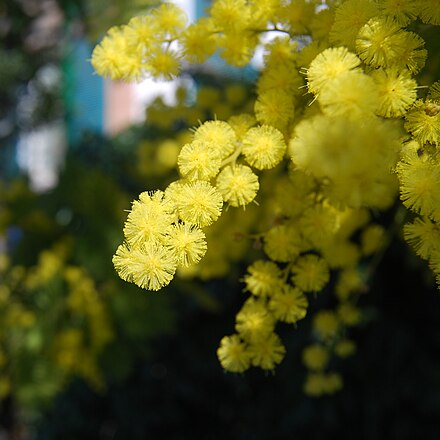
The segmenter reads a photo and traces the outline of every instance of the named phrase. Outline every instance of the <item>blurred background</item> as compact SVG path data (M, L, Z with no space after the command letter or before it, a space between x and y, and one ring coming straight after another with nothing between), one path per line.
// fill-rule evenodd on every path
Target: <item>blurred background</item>
M338 394L317 398L306 397L302 390L306 372L301 360L301 351L310 339L310 325L305 321L293 332L287 328L280 331L288 351L285 360L272 375L258 370L241 375L225 374L215 355L220 339L233 330L235 315L245 298L239 281L249 259L249 249L240 245L226 256L219 247L197 279L181 277L164 290L151 294L118 279L110 259L121 240L126 211L141 191L162 188L177 177L175 167L179 147L186 141L189 128L208 118L225 119L236 112L251 110L253 97L252 80L259 65L258 55L251 66L243 71L228 69L214 58L201 70L185 70L181 78L166 84L149 81L131 85L105 80L94 74L89 62L92 49L109 27L127 22L130 17L160 3L152 0L5 0L0 3L0 440L111 439L284 439L294 435L299 439L440 439L440 367L439 297L428 271L400 240L394 240L361 303L371 318L351 335L357 344L357 354L339 366L345 385ZM179 1L192 21L203 13L209 1L191 0ZM222 236L232 236L236 220L232 209L220 226ZM318 299L313 307L320 308L326 299ZM250 212L250 223L258 219Z

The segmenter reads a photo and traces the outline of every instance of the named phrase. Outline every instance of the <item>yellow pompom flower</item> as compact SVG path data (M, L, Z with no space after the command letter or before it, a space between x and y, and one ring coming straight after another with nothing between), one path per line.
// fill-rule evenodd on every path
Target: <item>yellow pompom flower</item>
M175 195L175 201L180 218L185 222L202 227L208 226L218 219L221 213L223 202L221 194L209 183L205 181L193 181L195 182L186 183L181 186Z
M290 149L293 163L305 172L311 173L314 177L330 179L325 189L330 201L338 205L358 208L362 206L371 206L384 207L384 202L391 203L394 199L396 188L395 178L390 172L396 161L400 143L399 139L400 133L395 126L388 122L372 117L359 121L342 117L330 117L319 115L303 120L296 126L294 135L290 143Z
M378 7L381 13L382 14L391 18L397 22L401 27L408 25L411 21L416 20L419 9L417 1L411 0L382 0L378 3Z
M207 121L195 130L194 135L194 140L204 143L208 143L210 147L216 150L222 159L224 159L234 151L237 139L234 130L227 122L221 121Z
M335 313L331 311L327 310L321 310L314 315L313 322L313 329L321 339L326 340L330 340L336 337L340 329L340 323Z
M333 239L335 233L337 232L339 225L338 211L328 204L314 204L309 207L307 205L303 205L303 211L299 221L299 227L304 238L308 242L318 249L320 249Z
M432 101L440 101L440 81L437 81L429 87L428 98Z
M362 319L362 315L360 309L349 303L343 303L338 306L337 311L337 315L341 323L347 327L352 326L358 325Z
M240 206L244 206L250 203L255 197L259 188L258 178L248 166L240 165L232 165L224 168L218 176L216 182L217 189L222 195L224 202L228 203L232 206L236 207Z
M298 48L298 44L294 42L288 37L278 37L268 43L264 46L265 50L264 61L266 68L277 67L286 65L290 67L295 58Z
M248 267L248 273L244 276L243 281L245 282L246 286L245 290L249 291L254 295L264 297L273 295L281 289L282 283L281 275L282 275L281 271L277 265L273 262L269 261L258 260Z
M295 65L292 61L291 63L286 63L279 65L275 65L267 67L262 71L257 83L257 92L259 96L265 92L272 90L299 95L304 93L300 88L303 84L303 80L297 71ZM274 95L275 99L282 94ZM291 114L286 120L294 117ZM289 102L289 106L293 106L292 102ZM291 113L294 110L290 110Z
M163 242L164 238L174 219L171 213L172 207L167 200L164 199L164 194L161 190L153 193L144 192L140 194L139 199L133 202L131 211L128 215L127 220L124 226L124 232L125 238L131 247L135 247L139 246L143 243L150 241L154 241Z
M310 31L312 36L314 40L324 39L328 37L332 28L334 24L334 13L332 9L327 8L325 9L321 9L313 18L310 23Z
M397 56L396 47L396 35L400 30L400 26L390 19L375 17L362 27L356 40L356 50L362 60L373 67L389 67L395 61Z
M254 126L257 122L254 116L247 113L232 116L228 119L228 123L233 129L236 134L238 140L241 140L250 128Z
M201 64L208 58L213 55L216 49L216 41L212 26L212 21L204 17L199 19L196 23L192 24L184 30L182 35L179 40L182 45L183 53L188 61Z
M286 323L293 324L305 317L307 313L308 303L307 299L303 293L298 288L294 288L290 285L284 284L281 289L277 290L271 297L269 303L269 308L276 319Z
M304 393L309 396L314 397L318 397L325 394L325 374L321 373L309 373L306 378L303 388Z
M267 338L256 341L250 344L249 349L252 359L252 365L259 367L265 370L273 370L277 364L278 364L283 360L286 350L279 337L274 333L270 333Z
M248 26L250 18L250 9L245 0L215 0L213 3L209 11L210 16L212 19L215 28L220 30L235 31L240 31L244 29Z
M321 251L330 268L333 269L340 269L352 267L357 264L361 256L359 248L356 244L348 240L345 240L339 237L339 238L329 242L322 247Z
M412 74L416 74L424 67L427 56L427 50L423 48L425 42L417 33L402 31L397 34L396 49L398 55L394 63L399 69L408 69Z
M354 342L348 339L342 339L335 345L334 350L336 355L341 358L346 358L352 355L356 352L356 346Z
M386 232L384 228L380 225L376 224L371 224L362 231L361 238L361 243L362 253L367 256L369 256L379 251L382 247L384 243L385 239Z
M242 341L238 335L232 335L223 337L217 350L217 355L222 366L225 370L236 373L240 373L246 371L250 366L251 360L251 356L247 348L246 344Z
M332 394L338 391L342 388L342 379L340 375L336 373L330 373L326 374L322 373L312 373L307 375L306 381L304 385L304 393L312 397L316 397L320 396L324 394Z
M360 292L365 289L365 285L360 272L357 268L351 267L343 270L339 273L339 277L336 284L335 289L336 296L342 301L346 300L354 293Z
M314 15L315 9L315 5L307 0L291 0L290 2L286 2L279 11L278 14L279 20L289 26L289 31L291 35L303 35L308 33L309 24Z
M284 225L279 225L270 229L264 236L264 250L271 260L282 262L287 262L292 261L301 253L303 244L298 230L294 226Z
M327 82L340 76L341 74L357 68L361 62L357 56L349 51L344 47L338 47L336 48L330 48L323 51L311 62L310 66L307 70L307 84L309 91L316 95L319 94L323 87Z
M227 32L217 37L217 43L220 49L220 55L229 65L237 67L244 67L251 61L255 48L258 43L258 39L255 33L242 31Z
M282 160L286 151L286 144L283 136L280 131L273 127L265 125L257 127L254 127L248 130L242 141L243 145L242 152L244 155L247 162L252 166L260 170L273 168L275 166Z
M169 284L173 277L176 269L177 263L176 259L165 246L151 242L147 242L135 248L130 249L126 243L119 246L112 260L115 268L121 278L126 281L134 283L140 287L149 290L156 291Z
M438 224L433 222L427 218L416 218L413 223L405 224L403 230L405 240L412 246L417 254L422 258L428 260L436 252L440 249L440 228Z
M274 127L282 131L286 129L288 124L293 120L295 112L294 111L294 107L293 98L290 92L282 89L270 89L259 93L254 106L255 115L258 121L263 124Z
M397 164L396 169L400 182L401 197L403 204L418 214L429 216L438 221L440 220L440 169L436 159L427 159L416 156L407 156Z
M337 77L327 82L322 88L318 98L319 102L324 113L331 116L343 116L358 119L374 114L377 107L377 101L379 96L378 89L373 79L359 70L342 73Z
M168 34L168 38L173 38L176 36L184 29L187 22L187 17L185 11L174 3L164 3L152 10L152 16L154 20L157 27L167 34Z
M327 263L321 258L316 255L310 254L298 258L292 268L292 282L301 290L307 292L318 292L322 290L328 282L330 277L329 269Z
M178 265L185 267L193 265L199 262L201 258L205 255L207 248L205 233L202 230L195 226L182 223L177 223L169 230L166 243L166 247L175 255Z
M154 78L161 78L166 80L170 80L179 75L180 69L180 55L176 52L170 49L164 50L162 48L158 48L153 50L148 54L148 58L146 62L146 66L148 70Z
M245 302L242 308L238 313L236 317L236 322L235 329L245 341L254 341L266 338L271 332L272 334L275 324L275 319L261 300L257 300L252 297Z
M392 117L399 117L403 116L416 99L417 95L417 82L412 78L408 71L395 69L394 67L389 69L378 69L372 72L371 76L376 83L379 95L377 99L377 107L376 111L377 115L389 118Z
M320 344L316 343L305 348L302 353L302 361L305 366L309 369L315 371L320 371L325 369L328 363L330 356L330 354L327 348Z
M162 36L162 29L158 27L157 22L152 15L147 15L143 16L137 16L132 18L124 29L125 36L128 44L131 46L138 47L144 52L154 47L154 45Z
M221 159L217 149L212 148L210 144L198 141L194 141L183 146L178 157L178 164L179 170L182 176L190 180L209 180L217 175L220 169L221 163Z
M113 27L108 32L101 42L94 48L91 59L91 63L96 72L103 77L108 77L112 79L118 79L130 81L134 80L136 81L142 79L144 72L144 66L142 50L139 45L129 45L125 33L125 27Z
M410 108L405 116L405 129L414 136L414 137L422 146L426 143L431 143L435 145L440 145L440 105L437 101L425 100L427 101L417 100L411 108Z
M440 7L439 0L416 0L418 14L421 19L424 23L435 25L440 25Z
M352 50L354 49L356 37L361 27L370 19L378 14L378 11L376 3L370 0L347 0L339 5L336 10L334 22L329 36L331 42L344 46Z

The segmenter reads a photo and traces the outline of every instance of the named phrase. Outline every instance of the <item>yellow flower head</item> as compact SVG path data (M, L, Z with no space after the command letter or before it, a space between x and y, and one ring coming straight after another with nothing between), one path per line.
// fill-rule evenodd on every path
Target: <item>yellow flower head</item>
M134 283L140 287L149 290L156 291L169 284L173 277L176 269L177 263L175 257L165 246L151 242L147 242L134 249L130 249L126 243L119 246L113 258L113 263L117 272L122 279Z
M293 324L305 317L307 313L308 303L307 299L303 293L298 288L294 288L289 285L285 284L271 296L269 303L269 308L274 316L277 320L291 324Z
M330 42L344 46L352 50L354 49L356 37L361 27L371 18L377 15L378 11L376 3L370 0L347 0L340 4L336 9L334 23L330 33Z
M388 69L377 69L370 74L376 83L378 92L377 105L376 111L379 116L388 117L386 118L403 116L416 99L417 95L416 89L417 83L406 70L399 70L396 68Z
M331 311L327 310L323 310L316 313L313 320L313 327L315 331L320 338L324 340L330 340L336 337L340 329L340 323L335 313Z
M298 230L294 226L284 225L279 225L270 229L264 236L264 251L272 260L280 262L286 262L293 261L299 254L302 250L303 243Z
M208 226L218 219L221 213L223 202L221 194L209 183L205 181L196 181L183 184L175 196L175 202L180 218L185 222L202 227Z
M293 98L292 94L288 91L276 88L271 88L260 93L259 94L254 106L255 116L260 123L277 128L279 130L284 131L287 127L289 123L293 120L295 112Z
M372 78L358 70L343 73L337 77L327 82L322 88L318 98L319 102L324 113L333 116L343 116L358 119L373 115L377 107L377 102L379 95L377 86Z
M405 206L422 215L430 216L438 222L440 219L440 171L436 158L426 158L416 156L406 156L397 165L396 169L400 182L401 198Z
M207 121L195 130L194 135L194 140L204 143L208 143L210 147L216 150L222 159L223 159L232 153L235 149L236 135L233 129L227 122L221 121Z
M246 344L242 341L238 335L224 336L220 342L220 346L217 350L217 355L223 368L228 371L236 373L240 373L246 371L250 366L251 360L251 356L247 348Z
M229 64L236 67L244 67L251 61L255 48L258 43L258 39L254 33L241 30L241 31L228 32L219 36L217 40L219 48L221 48L220 56Z
M178 158L178 164L179 170L182 176L190 180L209 180L217 175L220 169L221 159L218 150L212 147L211 144L198 141L194 141L183 146Z
M243 139L243 147L242 152L244 155L247 162L252 166L260 170L273 168L275 166L283 159L286 149L284 138L280 131L270 126L264 125L249 129Z
M371 224L362 231L361 237L361 241L362 253L368 256L373 254L379 251L382 247L384 243L386 231L381 225L375 224Z
M165 246L175 255L178 265L186 267L193 265L199 262L201 258L205 255L207 248L204 232L196 226L188 225L184 223L176 223L169 231Z
M316 343L305 348L302 353L302 360L304 364L308 369L316 371L320 371L324 369L327 365L330 357L330 354L327 348L320 344Z
M264 61L267 68L273 67L276 68L282 66L291 66L295 58L298 48L298 44L294 42L288 37L278 37L266 44L265 47Z
M250 344L249 349L252 359L252 365L257 366L265 370L273 370L277 364L278 364L283 360L286 350L279 337L275 333L271 333L264 339L260 339Z
M405 129L414 136L414 137L422 146L426 143L431 143L435 145L440 145L440 104L438 101L426 100L427 101L417 100L414 104L408 111L405 117Z
M156 26L169 36L167 38L172 38L176 36L183 30L185 26L187 21L187 17L185 11L174 3L162 3L158 8L153 9L152 16L155 22Z
M243 280L247 287L244 289L250 291L253 295L265 297L274 295L280 289L282 284L281 271L274 262L268 261L258 260L248 267L248 274L246 274Z
M154 17L150 14L145 16L136 16L131 19L125 29L125 36L129 46L140 47L141 50L147 50L153 47L154 41L159 38L162 31Z
M133 202L131 211L128 215L124 228L124 232L125 238L130 246L137 247L145 242L152 241L163 241L165 235L170 227L174 219L171 213L172 207L164 198L164 194L161 190L153 193L144 192L140 194L139 199Z
M401 39L406 39L405 33L396 22L388 18L374 17L365 24L360 31L356 40L356 49L359 56L365 63L375 68L380 67L390 67L400 62L399 58L406 43Z
M149 71L154 78L162 78L166 80L171 80L179 74L180 70L180 55L176 52L170 49L164 50L162 48L158 48L151 51L146 62L146 66Z
M292 268L292 281L300 290L307 292L318 292L322 290L328 282L330 277L329 269L327 263L321 258L316 255L310 254L301 257L296 260L295 264Z
M264 339L273 332L275 324L274 318L267 308L265 303L260 300L257 300L251 297L245 303L236 317L236 323L235 328L242 338L247 341L254 341Z
M127 40L124 27L115 27L110 29L99 45L96 46L92 54L91 63L95 70L99 75L113 79L118 79L130 81L134 80L136 81L142 79L144 72L143 54L139 45L130 46Z
M337 48L330 48L323 51L311 62L310 66L307 70L307 84L309 91L316 95L319 94L323 87L327 82L340 76L341 74L357 68L361 62L357 56L349 51L344 47L339 47Z
M346 358L352 355L356 352L356 346L354 342L350 340L346 339L341 339L335 346L334 350L337 356L341 358Z
M440 6L438 0L416 0L418 14L421 19L424 23L435 25L440 25Z
M382 14L391 18L397 22L401 27L408 25L411 21L416 20L419 9L417 1L411 0L382 0L378 3L378 7L381 13Z
M418 218L413 221L415 222L405 224L403 230L405 239L414 249L421 258L428 260L440 247L440 228L438 224L431 221L427 218Z
M258 178L248 166L240 165L232 165L224 168L218 176L216 182L216 186L223 198L224 202L236 207L240 206L244 206L250 203L255 197L259 188Z
M213 21L213 25L217 30L232 31L240 31L244 29L248 26L250 18L250 9L245 0L215 0L213 3L209 11L211 17Z
M250 128L254 126L257 121L253 115L246 113L232 116L228 119L228 124L232 127L237 137L237 139L241 140Z
M203 63L208 58L213 55L216 49L216 41L214 33L212 29L212 22L206 18L202 18L185 29L180 39L185 57L189 61L195 63Z

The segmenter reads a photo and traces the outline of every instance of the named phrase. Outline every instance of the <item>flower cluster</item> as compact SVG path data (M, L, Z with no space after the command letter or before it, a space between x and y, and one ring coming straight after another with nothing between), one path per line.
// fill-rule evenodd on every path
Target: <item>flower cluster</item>
M212 267L225 260L228 245L217 241L222 229L214 224L220 217L223 205L245 207L257 197L261 214L258 222L252 208L247 210L257 232L243 223L243 233L258 251L243 280L249 296L236 316L235 333L222 339L217 354L224 369L240 373L253 366L272 371L283 358L286 350L276 331L278 323L295 324L305 317L315 295L333 288L333 307L316 312L312 322L313 342L303 351L303 361L309 371L303 390L312 396L333 393L343 385L339 373L329 370L330 356L345 358L355 352L355 344L347 336L348 329L363 321L357 302L372 273L362 270L382 250L390 233L372 221L372 214L392 208L400 192L403 204L420 217L405 226L404 235L421 257L428 260L440 283L440 172L438 147L440 143L440 85L434 82L426 96L421 96L420 74L431 59L419 30L440 24L438 1L345 0L341 1L275 0L253 1L214 0L207 16L186 27L183 12L173 5L164 4L146 16L134 18L128 25L110 31L93 53L92 62L97 72L115 79L139 79L146 75L169 78L177 74L185 63L202 63L218 50L225 62L240 67L248 64L258 47L262 50L264 63L256 82L256 99L251 113L235 114L225 121L213 119L198 126L182 146L176 162L181 177L163 192L143 193L133 204L124 229L125 241L118 249L113 261L120 277L152 291L168 285L178 267L202 277L224 274L223 270L191 270L211 246L205 242L212 225L215 252L206 255Z

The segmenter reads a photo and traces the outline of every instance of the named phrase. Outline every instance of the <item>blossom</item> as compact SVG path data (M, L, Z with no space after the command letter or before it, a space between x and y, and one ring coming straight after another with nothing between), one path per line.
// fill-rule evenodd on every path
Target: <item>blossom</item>
M224 201L235 207L240 206L244 206L250 203L255 197L259 188L258 178L247 165L232 165L224 168L218 176L216 182L216 187L221 194Z
M220 342L220 346L217 350L217 355L223 368L228 371L233 372L243 372L250 367L251 360L251 356L247 348L246 344L242 341L238 335L224 336Z
M243 153L247 162L252 166L258 169L270 169L277 165L282 159L286 150L286 145L282 134L276 129L270 126L265 125L257 127L250 128L247 132L242 141L243 145L242 153Z
M306 292L313 291L317 292L322 290L328 282L330 277L328 265L324 260L316 255L308 254L297 259L292 269L293 274L292 279L293 283L300 289Z

